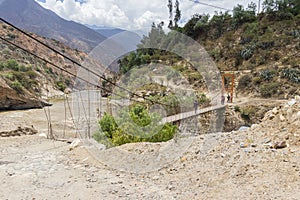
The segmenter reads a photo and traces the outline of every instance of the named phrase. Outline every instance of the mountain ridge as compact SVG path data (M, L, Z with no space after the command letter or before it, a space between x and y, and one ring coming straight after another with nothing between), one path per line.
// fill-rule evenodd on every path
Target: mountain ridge
M0 17L9 22L27 31L29 31L45 37L55 39L66 44L71 47L77 49L87 52L91 50L107 38L98 32L87 27L81 24L77 23L73 21L68 21L60 17L52 11L44 8L33 0L26 0L22 1L16 0L5 0L0 2L1 3L0 12Z

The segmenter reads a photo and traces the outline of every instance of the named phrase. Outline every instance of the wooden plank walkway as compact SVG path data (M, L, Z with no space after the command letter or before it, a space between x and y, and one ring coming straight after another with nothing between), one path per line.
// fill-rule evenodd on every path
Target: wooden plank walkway
M183 119L189 118L195 116L211 111L220 109L225 108L225 105L215 105L217 106L212 106L200 109L199 108L196 112L194 111L187 112L174 115L163 118L161 121L162 124L165 123L179 121Z

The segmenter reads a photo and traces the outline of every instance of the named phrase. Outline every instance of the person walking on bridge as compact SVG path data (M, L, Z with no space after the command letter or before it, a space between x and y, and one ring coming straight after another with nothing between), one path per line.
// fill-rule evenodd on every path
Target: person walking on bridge
M231 102L231 98L230 94L228 94L227 99L227 103L230 103Z
M195 114L197 112L198 106L198 101L196 100L194 100L194 106Z
M225 99L224 93L223 95L222 93L221 100L221 104L224 105Z

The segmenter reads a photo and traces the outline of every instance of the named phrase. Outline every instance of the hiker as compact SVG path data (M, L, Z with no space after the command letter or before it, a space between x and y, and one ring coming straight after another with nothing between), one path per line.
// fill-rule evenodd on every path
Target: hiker
M198 108L198 101L196 100L195 99L194 104L195 114Z
M227 98L227 102L230 103L231 101L230 102L231 98L229 94L228 94Z
M222 93L221 100L221 104L224 105L225 99L225 97Z

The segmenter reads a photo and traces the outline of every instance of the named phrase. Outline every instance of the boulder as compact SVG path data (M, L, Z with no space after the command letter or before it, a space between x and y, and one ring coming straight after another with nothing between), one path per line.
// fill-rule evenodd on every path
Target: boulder
M38 99L25 92L24 94L19 94L13 89L1 78L0 79L0 110L18 110L36 108L41 108L45 106L51 106L51 104L49 103Z

